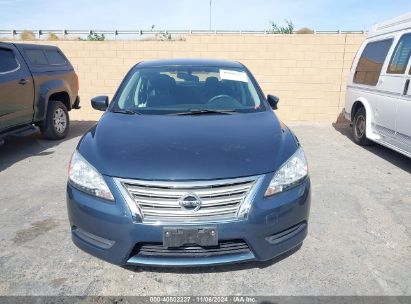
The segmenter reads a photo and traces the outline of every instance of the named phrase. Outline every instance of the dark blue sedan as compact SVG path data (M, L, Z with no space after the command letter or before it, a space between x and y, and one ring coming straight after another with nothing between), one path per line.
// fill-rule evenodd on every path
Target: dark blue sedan
M303 150L294 134L278 119L273 110L277 108L278 98L271 95L265 96L254 78L245 66L238 62L211 60L178 59L141 62L130 70L110 103L107 96L99 96L92 99L92 107L105 112L99 122L82 137L71 159L67 189L67 202L73 242L84 251L112 263L122 265L194 266L269 260L301 245L306 235L310 204L310 182L307 163Z

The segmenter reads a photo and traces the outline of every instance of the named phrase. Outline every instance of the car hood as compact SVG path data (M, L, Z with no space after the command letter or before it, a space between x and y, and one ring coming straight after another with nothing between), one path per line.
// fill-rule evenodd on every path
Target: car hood
M297 148L297 143L294 137L286 127L280 123L272 111L254 113L241 113L230 115L131 115L108 112L104 114L99 123L85 134L79 144L78 150L99 172L105 175L118 177L151 180L201 180L238 177L257 175L275 171L292 155Z

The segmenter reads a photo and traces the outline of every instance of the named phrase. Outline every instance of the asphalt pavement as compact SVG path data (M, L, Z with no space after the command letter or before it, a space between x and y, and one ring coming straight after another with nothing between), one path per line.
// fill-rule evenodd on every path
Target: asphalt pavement
M308 235L302 247L291 254L269 262L200 268L123 268L101 261L79 250L72 244L66 209L65 194L68 161L81 135L95 123L74 121L67 140L54 142L43 140L38 133L25 138L10 138L0 150L0 295L235 295L411 295L411 160L393 151L377 145L365 148L354 144L349 135L350 129L349 125L313 124L291 124L292 128L300 139L308 157L312 184L312 204Z

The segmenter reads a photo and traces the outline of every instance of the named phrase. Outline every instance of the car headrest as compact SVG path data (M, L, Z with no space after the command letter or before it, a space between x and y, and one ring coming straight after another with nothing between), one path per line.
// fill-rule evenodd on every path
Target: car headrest
M152 78L150 82L151 84L151 88L157 91L163 91L170 90L173 86L175 83L174 81L173 83L173 78L167 75L161 74L159 74Z
M207 77L205 82L205 86L208 87L215 87L219 85L220 84L218 78L213 76L209 77Z

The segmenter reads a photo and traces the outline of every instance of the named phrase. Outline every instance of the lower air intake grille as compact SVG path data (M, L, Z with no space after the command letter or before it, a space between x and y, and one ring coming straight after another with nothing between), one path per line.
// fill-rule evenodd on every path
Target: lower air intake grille
M145 243L137 244L133 251L132 256L136 255L142 257L169 257L173 258L186 257L209 257L222 256L231 254L235 254L250 253L250 250L247 244L242 240L233 240L231 241L224 241L220 242L218 246L211 247L191 246L186 246L174 248L166 248L160 243Z

